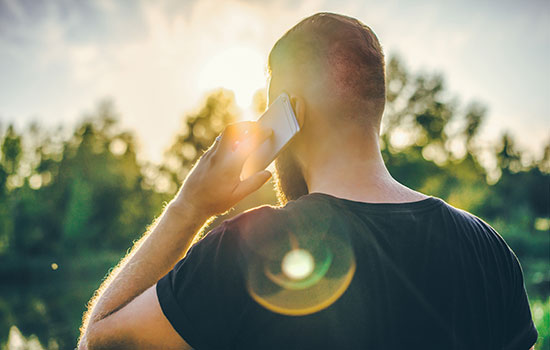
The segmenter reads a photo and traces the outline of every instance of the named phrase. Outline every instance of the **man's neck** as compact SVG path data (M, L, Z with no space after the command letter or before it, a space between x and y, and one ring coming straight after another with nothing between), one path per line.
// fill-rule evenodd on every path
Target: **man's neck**
M428 197L401 184L394 179L386 168L377 143L369 145L363 145L360 152L346 152L340 149L337 154L327 154L322 157L318 157L316 161L311 164L305 175L310 193L317 192L329 194L337 197L361 202L384 203L397 203L418 201Z

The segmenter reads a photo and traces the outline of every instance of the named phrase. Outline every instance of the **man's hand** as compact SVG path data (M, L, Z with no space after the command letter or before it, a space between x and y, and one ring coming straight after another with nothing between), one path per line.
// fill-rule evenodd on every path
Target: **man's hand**
M186 349L191 348L171 326L161 310L156 293L155 284L163 276L183 257L191 245L196 234L210 217L228 210L240 200L257 189L268 180L271 175L268 171L262 171L241 182L240 175L244 163L249 154L271 135L272 131L261 130L257 122L244 122L229 125L193 168L176 196L153 227L136 243L131 251L110 274L89 303L90 307L83 320L82 333L79 349L94 349L119 347L138 349L175 348Z
M194 213L199 216L208 217L225 212L246 196L258 189L271 177L271 173L265 170L257 173L248 178L241 181L240 176L244 163L248 156L272 134L272 130L262 130L256 122L242 122L228 125L216 141L202 156L193 168L176 196L170 205L174 210L187 213Z

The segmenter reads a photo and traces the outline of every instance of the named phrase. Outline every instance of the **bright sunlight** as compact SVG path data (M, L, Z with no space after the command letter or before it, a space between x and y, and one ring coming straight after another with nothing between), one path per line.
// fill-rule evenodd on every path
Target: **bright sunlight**
M242 109L246 109L250 106L253 94L260 88L266 85L265 64L265 59L261 53L253 48L241 46L233 46L212 57L204 63L203 67L199 74L199 80L198 82L200 90L210 90L218 87L222 87L230 89L234 91L237 105Z

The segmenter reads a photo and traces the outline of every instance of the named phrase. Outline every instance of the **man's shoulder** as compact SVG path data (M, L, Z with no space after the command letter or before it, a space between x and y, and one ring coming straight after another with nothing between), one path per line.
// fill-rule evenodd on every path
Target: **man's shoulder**
M509 254L510 248L499 232L483 219L476 215L466 210L455 207L450 204L445 202L445 207L452 220L452 224L459 233L462 240L467 240L470 244L483 245L487 250L490 246L492 249L497 249Z
M263 205L247 210L228 220L224 221L225 226L232 231L238 231L242 232L261 227L265 228L270 227L276 227L282 225L289 220L289 217L296 212L296 209L301 206L292 201L283 206Z
M226 230L235 234L250 230L250 228L256 227L260 225L265 226L274 226L283 215L280 207L269 205L263 205L245 211L229 219L225 220L222 224Z
M272 234L276 235L282 232L292 230L298 226L302 227L307 226L315 226L324 221L330 209L329 204L307 195L295 200L291 201L282 206L263 205L246 211L232 218L227 220L223 223L228 231L239 234L243 238L249 234L266 236Z
M478 229L475 231L481 231L486 232L492 234L498 234L494 228L488 223L484 220L478 216L464 209L459 208L454 206L450 204L445 201L441 200L444 204L444 207L449 214L460 224L469 226Z

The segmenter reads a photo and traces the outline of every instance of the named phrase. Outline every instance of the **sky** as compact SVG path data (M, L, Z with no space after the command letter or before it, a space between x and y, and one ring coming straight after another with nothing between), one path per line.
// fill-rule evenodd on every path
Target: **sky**
M338 12L358 18L374 30L382 44L386 57L397 53L411 72L443 73L449 91L465 106L476 100L488 108L487 119L481 131L481 139L488 144L495 143L505 130L511 132L521 148L539 156L550 138L550 2L546 0L459 1L421 0L410 1L326 0L242 0L92 1L0 0L0 132L10 122L22 128L34 121L51 128L61 125L68 129L77 124L85 113L92 113L101 99L112 98L123 126L137 133L141 158L159 160L182 123L182 115L199 107L206 93L220 86L234 90L239 107L248 112L253 93L266 85L266 60L271 47L282 34L303 18L320 11Z

